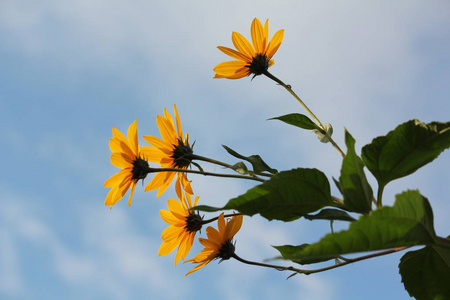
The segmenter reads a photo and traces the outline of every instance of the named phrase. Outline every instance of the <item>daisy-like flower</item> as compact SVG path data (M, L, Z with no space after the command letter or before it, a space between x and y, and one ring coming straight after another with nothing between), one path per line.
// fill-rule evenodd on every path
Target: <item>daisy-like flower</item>
M106 205L111 207L116 203L121 200L131 186L131 192L129 198L128 205L131 205L131 201L137 181L145 178L148 172L149 165L147 161L141 158L141 154L140 147L138 143L137 128L137 119L129 126L127 134L128 138L117 129L113 127L112 130L113 136L109 142L109 147L112 152L111 157L111 163L122 170L115 174L105 181L104 186L111 189L106 197L105 204Z
M207 227L206 232L208 239L199 238L200 243L205 247L203 250L192 259L185 261L186 262L198 263L199 264L185 275L188 275L196 271L203 267L210 262L215 259L227 260L233 256L235 248L232 239L236 233L240 230L244 216L239 215L229 219L225 222L223 213L221 213L218 219L218 231L212 227Z
M199 197L196 196L192 204L191 195L182 191L181 188L177 188L178 201L174 199L169 199L167 203L169 210L160 210L160 214L163 220L170 225L163 232L161 236L163 241L159 249L159 256L163 256L173 252L178 245L178 249L175 258L175 267L180 259L185 259L191 248L197 231L199 231L202 227L202 219L199 214L189 210L191 208L197 205Z
M144 136L144 139L153 146L142 147L142 152L150 162L159 163L162 168L166 168L187 169L190 165L192 160L193 150L189 143L187 134L183 136L181 124L176 106L174 104L176 127L172 117L164 107L164 116L158 115L156 120L162 139L152 136ZM193 193L189 180L184 172L158 172L146 186L144 191L150 191L158 189L157 196L158 198L168 187L176 175L178 181L186 192L192 195Z
M269 35L268 20L266 20L264 28L259 20L256 17L251 24L251 34L252 44L243 36L236 32L232 32L232 41L236 49L234 50L226 47L218 46L218 49L237 60L224 62L215 66L214 70L215 74L214 78L218 78L239 79L254 74L254 77L263 74L274 64L274 60L272 58L277 51L283 39L284 31L283 29L277 31L269 42Z

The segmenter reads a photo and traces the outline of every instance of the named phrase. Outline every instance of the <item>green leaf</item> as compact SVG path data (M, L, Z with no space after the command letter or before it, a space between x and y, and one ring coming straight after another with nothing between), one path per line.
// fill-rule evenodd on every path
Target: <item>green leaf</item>
M331 198L329 182L324 174L316 169L305 169L299 168L288 171L284 171L276 174L262 184L254 187L242 195L230 200L223 208L218 208L207 206L198 206L192 209L204 211L236 210L243 214L251 216L258 213L269 220L275 219L285 221L291 221L326 206L330 206L334 205Z
M328 234L318 242L309 246L297 252L293 259L319 259L349 253L387 249L395 247L427 244L435 242L436 237L433 225L433 216L432 211L427 199L420 195L419 191L408 191L396 196L396 200L393 207L383 207L377 210L373 211L367 216L362 216L357 221L350 223L349 230Z
M331 256L326 257L322 257L317 259L309 259L311 258L299 259L295 254L303 250L310 244L303 244L298 246L287 245L277 246L272 246L275 248L280 252L282 256L280 257L275 258L277 259L281 259L290 260L296 263L304 265L305 264L310 264L327 261L328 260L337 258L336 254Z
M344 198L344 207L350 211L366 214L371 211L371 205L373 197L373 192L366 178L363 168L364 166L360 157L358 157L355 151L355 140L346 129L345 134L345 140L347 148L347 153L344 158L341 170L341 175L339 179L339 186Z
M248 157L246 157L240 154L228 147L224 145L222 145L229 154L237 158L245 160L252 164L253 167L253 171L258 173L266 171L271 173L273 174L277 173L277 169L273 169L267 165L259 155L252 155Z
M422 249L415 251L411 251L407 253L402 257L399 265L399 269L405 288L411 297L425 300L450 299L450 249L447 247L443 247L437 244L427 246Z
M247 174L248 172L248 170L246 166L243 162L239 162L230 167L232 168L230 169L232 169L238 173L243 174Z
M320 129L319 127L306 116L302 114L295 113L289 114L278 117L275 117L268 120L280 120L288 124L304 129L311 130L316 129Z
M364 146L362 150L362 158L365 164L377 180L381 188L391 181L408 175L414 172L421 167L437 158L441 152L450 147L450 122L444 123L434 122L426 124L416 120L411 120L400 125L386 135L374 139L371 144Z
M314 215L305 215L304 218L310 220L320 219L321 220L332 220L349 221L351 222L356 220L347 213L341 210L335 209L326 208L321 210L318 214Z

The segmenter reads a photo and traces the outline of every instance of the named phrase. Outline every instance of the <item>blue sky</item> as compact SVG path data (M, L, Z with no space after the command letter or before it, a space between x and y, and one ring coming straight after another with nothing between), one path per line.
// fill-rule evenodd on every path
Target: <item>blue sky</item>
M287 299L410 299L402 285L397 266L401 254L358 263L325 273L286 279L287 274L240 264L235 261L214 263L187 277L183 276L192 265L173 266L174 255L157 257L161 232L166 227L158 212L166 207L166 200L175 195L171 190L157 200L154 192L144 193L142 186L136 190L131 208L122 200L111 210L103 205L106 193L103 182L118 170L110 164L108 143L112 125L123 132L138 117L138 135L159 135L154 118L177 103L184 129L195 143L195 153L233 163L220 144L227 145L244 154L260 154L271 166L280 170L296 167L318 167L330 178L339 176L339 154L329 145L319 143L313 134L266 119L293 112L304 113L299 105L281 88L266 78L231 80L213 80L212 67L228 58L215 47L219 45L231 47L231 31L238 31L248 38L251 19L269 20L270 34L285 28L285 36L270 72L291 85L323 122L333 124L336 140L342 147L344 127L356 138L358 150L376 136L385 134L399 124L413 118L425 121L449 121L450 67L450 3L446 1L290 1L109 1L91 0L34 2L2 0L0 4L0 150L3 173L0 187L0 299L181 299L273 299L280 296ZM258 216L244 219L244 226L237 236L237 254L247 259L262 260L278 255L270 245L312 243L329 230L329 224L302 220L292 223L268 222ZM385 201L391 205L395 194L407 189L419 189L430 201L434 210L436 231L441 237L449 234L447 215L450 210L448 176L450 157L447 150L434 162L409 177L394 182L386 188ZM245 192L254 183L223 179L191 176L194 190L203 204L222 205L229 199ZM202 249L196 244L189 258ZM208 170L220 172L222 168L207 166Z

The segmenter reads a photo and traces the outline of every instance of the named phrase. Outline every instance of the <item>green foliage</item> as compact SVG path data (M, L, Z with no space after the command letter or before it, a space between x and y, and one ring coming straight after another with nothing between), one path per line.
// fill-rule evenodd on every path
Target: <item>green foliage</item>
M373 193L372 189L367 181L363 168L364 166L360 157L358 157L355 151L355 141L348 131L345 131L345 140L347 148L347 153L343 160L341 171L341 175L339 179L339 188L344 197L344 205L347 210L354 212L367 214L371 209L371 205L373 197Z
M426 124L416 120L411 120L400 125L386 135L374 139L371 144L365 146L362 150L362 158L365 164L377 180L381 189L390 181L406 176L414 172L421 167L437 158L441 152L450 147L450 122L444 123L434 122Z
M320 130L320 128L306 116L302 114L295 113L289 114L278 117L275 117L268 120L280 120L288 124L304 129L311 130L315 129Z
M224 145L222 145L229 154L237 158L245 160L252 164L253 168L253 171L258 173L267 171L273 174L277 173L277 170L272 168L267 165L259 155L252 155L248 157L242 155L238 153L232 149Z
M285 259L290 260L296 263L304 265L305 264L312 264L327 261L331 259L334 259L338 257L338 255L322 256L324 257L316 258L307 257L303 258L298 258L297 252L298 253L302 251L307 247L311 245L308 244L301 244L303 245L295 246L290 245L274 246L274 248L275 248L280 252L282 256L276 258L281 259Z
M396 200L393 207L386 207L373 211L367 216L362 216L356 221L351 223L348 230L335 233L328 234L318 242L302 249L291 255L290 259L299 260L318 260L343 254L386 249L403 246L409 246L427 244L435 242L436 237L433 226L433 216L432 211L427 199L420 195L419 191L408 191L396 196Z
M450 240L447 240L446 244L440 243L427 246L422 249L415 251L411 251L405 254L401 259L399 266L400 273L405 287L411 297L422 300L441 300L450 299Z
M276 174L269 180L260 185L254 187L246 192L245 194L230 200L223 208L216 208L208 206L198 206L192 209L203 211L236 210L243 214L251 216L258 213L269 220L275 219L285 221L292 221L326 206L331 206L335 205L331 198L329 182L325 175L317 169L305 169L299 168L288 171L284 171Z

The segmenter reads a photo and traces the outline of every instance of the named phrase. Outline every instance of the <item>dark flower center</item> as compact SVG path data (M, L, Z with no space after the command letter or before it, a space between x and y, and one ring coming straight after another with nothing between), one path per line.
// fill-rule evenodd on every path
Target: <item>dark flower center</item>
M173 166L176 168L183 169L187 168L191 163L192 161L193 150L188 141L186 139L186 144L180 139L178 139L178 145L172 145L174 146L173 153L171 156L174 160Z
M219 252L216 257L216 258L220 258L222 260L227 260L234 256L235 249L235 245L230 241L232 240L229 240L225 242L219 250Z
M198 231L202 228L202 219L200 215L196 213L190 213L189 216L186 217L186 225L184 228L189 232L194 233Z
M137 158L133 163L132 175L132 179L136 181L140 180L141 179L145 179L145 178L148 173L149 169L149 165L147 161L141 158Z
M269 67L269 60L265 54L257 54L253 59L251 63L245 66L249 68L249 75L254 74L253 78L256 76L260 75L267 71Z

